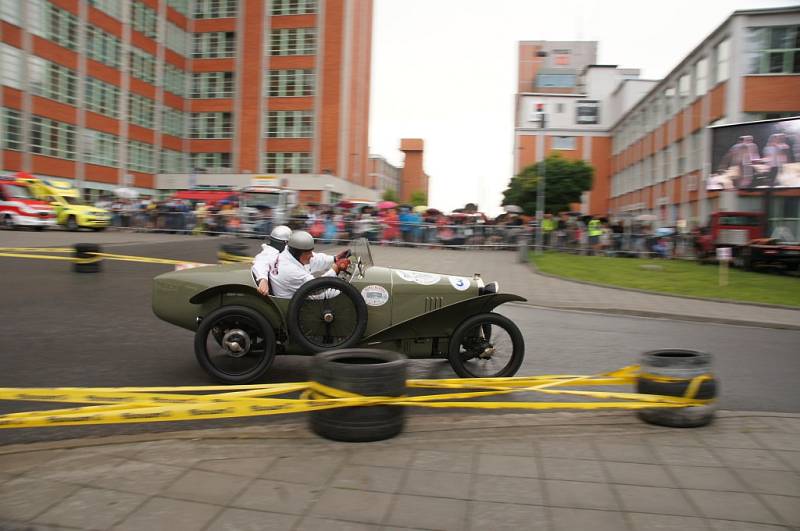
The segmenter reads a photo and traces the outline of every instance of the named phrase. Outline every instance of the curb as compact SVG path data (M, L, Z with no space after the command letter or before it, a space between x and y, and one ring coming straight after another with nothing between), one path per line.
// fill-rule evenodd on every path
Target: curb
M653 434L683 429L654 426L641 422L630 412L596 412L592 414L569 412L540 413L534 414L516 413L497 415L451 414L446 427L442 427L440 415L422 415L411 417L401 437L371 444L389 445L393 444L416 443L421 439L440 441L471 438L484 439L543 437L584 437L588 435L618 434L627 433ZM307 441L321 444L352 445L325 440L315 435L308 429L305 421L295 421L276 425L202 429L107 436L32 443L17 443L0 447L0 456L32 452L97 447L171 440L268 441ZM719 420L743 418L777 418L800 419L800 413L787 413L756 411L723 411L715 412ZM520 432L536 428L535 435ZM468 432L461 435L456 432Z

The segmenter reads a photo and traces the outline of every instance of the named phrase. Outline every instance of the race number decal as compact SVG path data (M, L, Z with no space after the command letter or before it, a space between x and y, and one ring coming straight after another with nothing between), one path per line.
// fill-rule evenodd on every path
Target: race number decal
M470 286L470 279L465 277L449 276L449 280L452 286L459 291L463 291L467 290Z
M361 293L367 305L372 306L381 306L387 303L389 299L389 295L386 289L379 285L368 285L362 289Z
M432 285L438 283L441 278L440 275L431 273L403 270L396 270L396 273L405 281L417 283L423 285Z

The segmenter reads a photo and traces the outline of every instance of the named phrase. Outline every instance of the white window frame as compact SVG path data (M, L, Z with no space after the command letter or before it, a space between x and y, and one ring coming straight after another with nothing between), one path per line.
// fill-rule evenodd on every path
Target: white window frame
M312 162L311 153L307 152L266 152L264 159L265 172L269 173L288 174L294 174L311 173L312 167Z
M575 150L577 143L575 136L552 136L552 150Z
M265 121L265 137L270 138L309 138L313 137L314 125L314 115L313 111L268 111Z
M284 28L280 29L272 29L270 35L270 47L269 52L271 56L285 56L312 55L316 54L317 48L317 37L316 28Z

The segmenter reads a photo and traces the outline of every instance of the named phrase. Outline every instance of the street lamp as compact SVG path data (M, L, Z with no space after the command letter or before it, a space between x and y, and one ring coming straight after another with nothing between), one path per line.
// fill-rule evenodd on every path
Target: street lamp
M543 253L543 231L544 203L546 187L546 164L545 141L544 131L546 127L546 116L543 103L536 103L536 111L539 122L539 126L542 131L538 137L540 146L538 150L542 157L540 164L540 175L537 184L537 198L536 213L537 225L535 246L537 255Z

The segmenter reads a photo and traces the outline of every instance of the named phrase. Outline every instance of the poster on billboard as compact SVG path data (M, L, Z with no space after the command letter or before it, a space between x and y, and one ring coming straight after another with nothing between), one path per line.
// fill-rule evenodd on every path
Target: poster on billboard
M754 190L772 188L800 188L800 117L752 122L712 127L712 143L711 172L706 185L708 190Z

